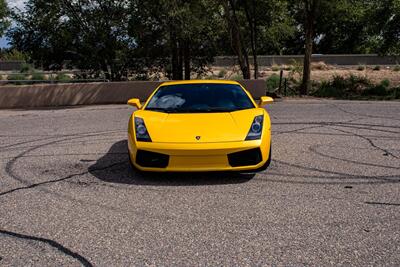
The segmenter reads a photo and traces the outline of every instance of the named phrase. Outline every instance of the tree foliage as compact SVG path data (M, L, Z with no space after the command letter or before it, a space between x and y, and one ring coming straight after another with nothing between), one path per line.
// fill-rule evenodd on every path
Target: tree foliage
M12 18L14 22L8 33L13 48L29 56L35 64L46 69L60 69L67 64L90 72L94 75L102 73L112 80L125 80L133 74L139 79L157 78L156 74L163 73L171 79L189 79L201 74L217 55L236 55L244 78L258 77L258 54L306 54L304 69L304 88L308 87L310 79L309 64L312 53L367 53L400 54L400 0L156 0L152 1L128 0L27 0L25 10L13 10ZM0 34L7 24L5 18L8 12L4 0L0 0Z
M179 0L164 0L148 1L132 0L130 8L131 18L129 22L129 32L131 36L137 43L136 54L138 58L143 61L147 71L153 69L163 69L171 79L190 79L192 72L201 73L207 63L211 62L216 54L216 50L217 38L220 32L219 24L219 19L216 14L215 5L210 5L210 1L200 0L191 0L187 1Z
M0 0L0 36L2 36L7 28L9 27L10 23L8 16L9 16L9 10L7 5L6 0Z

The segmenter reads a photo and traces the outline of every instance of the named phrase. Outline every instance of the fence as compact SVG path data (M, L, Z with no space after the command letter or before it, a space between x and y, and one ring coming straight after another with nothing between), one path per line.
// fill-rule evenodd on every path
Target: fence
M4 61L0 60L0 71L8 71L17 70L21 69L22 64L26 62L24 61Z
M365 65L393 65L400 64L400 56L381 56L374 54L362 55L312 55L312 62L324 62L330 65L348 66ZM293 64L293 61L303 62L304 56L300 55L288 55L284 56L258 56L258 62L259 66L287 65ZM230 66L238 65L237 58L233 56L222 56L220 57L216 57L213 65L219 67L232 67ZM250 57L250 63L254 60Z

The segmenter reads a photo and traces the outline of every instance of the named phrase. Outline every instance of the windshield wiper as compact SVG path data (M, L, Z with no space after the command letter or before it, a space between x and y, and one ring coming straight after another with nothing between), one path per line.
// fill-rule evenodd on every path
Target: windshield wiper
M214 107L215 108L206 108L196 109L192 109L168 108L160 108L154 107L156 108L147 108L146 110L162 112L167 113L224 113L228 112L228 113L237 111L242 110L245 108L236 108L234 109Z
M146 110L153 111L163 112L168 113L177 113L181 111L180 109L174 108L159 108L155 107L153 108L146 108Z
M215 108L210 108L201 110L201 112L212 113L219 113L219 112L223 113L228 112L228 113L233 112L238 110L239 109L225 108L213 107Z

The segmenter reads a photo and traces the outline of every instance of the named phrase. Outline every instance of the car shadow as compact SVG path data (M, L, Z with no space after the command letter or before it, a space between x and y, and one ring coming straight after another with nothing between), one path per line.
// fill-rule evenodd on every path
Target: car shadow
M254 178L255 174L226 172L180 173L145 173L134 170L129 163L127 144L127 140L121 140L112 145L107 153L99 159L92 165L88 169L91 174L103 182L110 183L136 185L178 186L191 186L214 185L241 184L245 183Z

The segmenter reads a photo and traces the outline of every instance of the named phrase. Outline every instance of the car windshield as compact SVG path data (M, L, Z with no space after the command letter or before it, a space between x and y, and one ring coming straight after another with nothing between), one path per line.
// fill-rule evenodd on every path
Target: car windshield
M231 112L241 110L254 108L255 106L243 89L239 85L231 84L206 84L194 84L172 85L164 86L160 87L151 99L145 109L155 111L171 113L202 113L225 112Z

